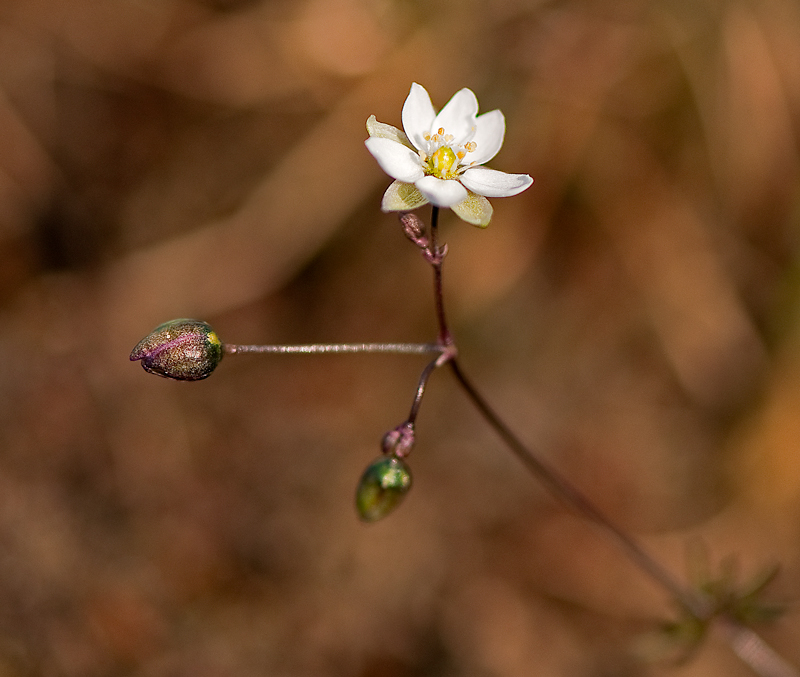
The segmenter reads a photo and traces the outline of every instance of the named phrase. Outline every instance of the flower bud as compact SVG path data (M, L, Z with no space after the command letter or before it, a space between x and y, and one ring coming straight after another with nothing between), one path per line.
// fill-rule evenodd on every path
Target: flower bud
M362 520L369 522L375 522L386 516L397 507L411 487L412 480L410 470L403 460L394 457L382 456L369 465L362 476L356 492L356 506Z
M217 335L207 323L191 319L176 319L160 325L136 345L130 356L131 361L141 360L143 368L148 372L172 379L193 381L207 378L220 362L223 355L223 345Z
M384 454L404 458L411 452L415 443L415 433L413 424L406 422L385 434L381 443L381 449Z
M416 214L410 213L403 213L399 218L405 235L410 240L416 244L423 246L427 245L427 239L424 237L425 233L425 227L423 222Z

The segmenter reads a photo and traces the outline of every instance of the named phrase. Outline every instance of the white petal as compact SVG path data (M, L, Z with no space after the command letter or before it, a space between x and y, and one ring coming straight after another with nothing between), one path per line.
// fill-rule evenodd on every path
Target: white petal
M523 191L533 184L533 180L530 176L523 174L508 174L503 172L482 167L474 167L465 171L460 177L461 182L470 190L480 195L488 197L506 197L515 195Z
M486 163L494 157L502 146L505 132L505 120L501 111L494 110L477 117L476 122L477 130L472 140L476 145L476 150L466 155L463 164L474 162L479 165Z
M475 120L478 110L478 102L474 93L467 87L457 92L444 107L432 122L431 132L435 133L440 128L444 128L446 134L453 134L454 142L458 144L464 143L471 138L475 131Z
M399 211L410 211L426 204L428 201L413 184L403 183L395 180L387 189L384 194L382 201L381 208L384 212Z
M437 207L447 208L464 200L467 196L467 191L457 180L445 180L432 176L425 176L414 183L424 197Z
M429 133L435 116L435 111L431 102L430 97L425 88L416 83L412 83L410 92L405 101L402 111L402 121L404 129L410 140L418 150L427 150L427 143L422 135Z
M489 224L493 211L490 203L485 197L469 192L466 199L451 207L452 211L461 219L473 225L484 228Z
M409 148L413 148L408 138L404 132L393 126L384 123L378 122L375 116L371 115L368 119L366 125L367 130L370 137L390 139L403 145Z
M424 173L421 167L418 154L401 144L390 139L371 137L365 141L366 147L378 162L382 169L394 179L407 183L413 183L423 177Z

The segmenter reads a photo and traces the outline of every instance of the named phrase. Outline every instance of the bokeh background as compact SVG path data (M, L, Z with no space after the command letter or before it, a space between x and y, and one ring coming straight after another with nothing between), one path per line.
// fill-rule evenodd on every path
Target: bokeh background
M378 203L389 181L363 147L367 116L395 125L412 80L426 85L437 108L464 85L476 91L484 111L500 107L507 117L506 145L491 166L536 177L535 186L517 198L494 201L495 217L485 232L443 214L447 306L466 370L516 431L683 580L692 552L705 551L713 569L733 555L743 581L780 562L771 598L788 604L786 617L758 630L786 659L800 665L800 620L792 604L800 592L800 278L797 267L800 208L800 6L791 0L1 0L0 19L0 676L311 677L752 675L717 636L679 667L642 650L658 622L674 614L674 605L597 532L552 500L484 425L446 371L434 374L419 418L414 490L394 516L373 526L359 523L353 505L354 486L386 431L404 420L425 358L388 356L230 357L209 380L189 385L152 377L127 360L130 350L153 326L173 317L198 317L231 343L430 340L435 336L430 270Z

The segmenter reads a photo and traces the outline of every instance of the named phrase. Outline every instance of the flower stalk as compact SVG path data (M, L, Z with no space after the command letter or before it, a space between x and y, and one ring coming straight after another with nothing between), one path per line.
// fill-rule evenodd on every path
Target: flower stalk
M415 354L441 353L443 349L437 344L415 343L343 343L335 344L257 345L222 344L225 354L235 355L240 354L312 354L335 353L343 354L366 353Z

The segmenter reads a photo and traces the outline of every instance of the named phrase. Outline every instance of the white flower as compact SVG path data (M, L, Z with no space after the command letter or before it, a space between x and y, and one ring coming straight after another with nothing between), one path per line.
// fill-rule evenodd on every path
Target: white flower
M383 211L407 211L415 209L429 202L438 207L451 208L461 219L484 228L491 220L492 208L486 197L505 197L518 194L532 185L533 179L525 174L510 174L480 166L494 157L501 148L505 132L505 118L498 109L478 116L478 102L474 92L465 88L456 93L439 113L435 112L428 93L421 85L414 82L402 109L402 121L405 132L377 121L374 115L367 120L367 128L370 138L364 143L385 172L395 179L383 196L382 207Z

